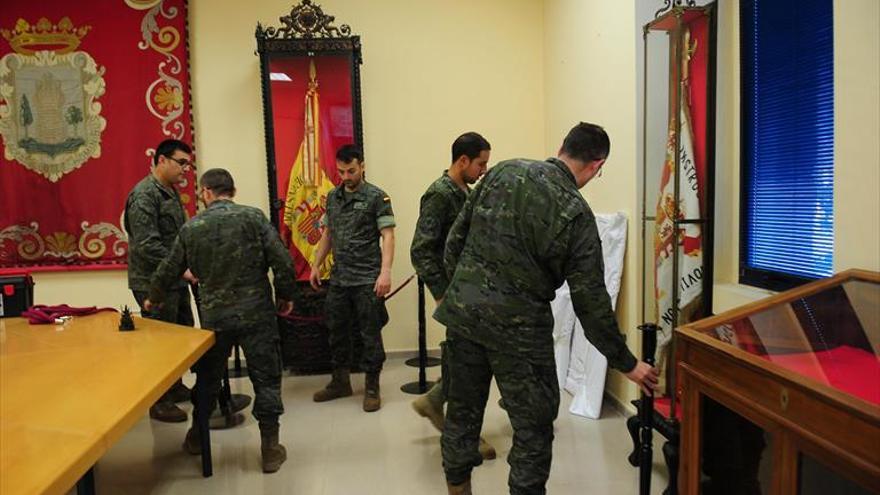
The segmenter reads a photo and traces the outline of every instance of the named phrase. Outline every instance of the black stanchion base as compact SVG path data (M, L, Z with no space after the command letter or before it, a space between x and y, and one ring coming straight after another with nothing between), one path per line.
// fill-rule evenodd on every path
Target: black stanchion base
M427 357L425 367L431 367L440 366L441 362L440 358L432 357ZM405 361L405 364L409 366L418 368L420 365L420 360L418 357L414 357Z
M424 386L418 381L407 383L400 387L401 391L410 394L417 395L421 395L429 391L433 386L435 382L429 381L425 381Z

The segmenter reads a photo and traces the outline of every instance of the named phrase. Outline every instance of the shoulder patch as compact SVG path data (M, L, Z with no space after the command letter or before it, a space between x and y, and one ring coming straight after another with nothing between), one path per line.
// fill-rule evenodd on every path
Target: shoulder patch
M385 196L384 198L383 196L383 201L386 202L390 202L390 198L389 196Z

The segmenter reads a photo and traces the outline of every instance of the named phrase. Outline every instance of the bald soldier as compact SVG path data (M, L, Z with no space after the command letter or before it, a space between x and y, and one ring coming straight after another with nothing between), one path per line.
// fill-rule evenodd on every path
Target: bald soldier
M507 461L511 465L508 484L512 495L543 494L551 465L553 426L559 404L559 389L555 372L550 301L565 280L569 285L574 309L590 342L607 358L609 363L649 393L657 384L657 370L637 360L627 347L617 325L604 282L602 250L594 215L578 190L598 175L610 151L610 141L602 127L581 122L568 133L557 157L542 161L518 159L498 163L475 188L448 234L444 261L451 282L434 317L447 326L448 404L442 440L443 462L449 494L471 494L470 471L483 461L477 447L490 384L494 374L514 430L513 445Z

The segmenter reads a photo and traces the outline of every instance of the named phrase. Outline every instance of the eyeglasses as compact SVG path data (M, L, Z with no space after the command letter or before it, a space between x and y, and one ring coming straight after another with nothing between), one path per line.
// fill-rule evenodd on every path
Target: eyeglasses
M193 163L188 160L184 159L179 159L171 157L167 157L168 159L173 161L177 163L179 166L185 170L187 170L193 167Z

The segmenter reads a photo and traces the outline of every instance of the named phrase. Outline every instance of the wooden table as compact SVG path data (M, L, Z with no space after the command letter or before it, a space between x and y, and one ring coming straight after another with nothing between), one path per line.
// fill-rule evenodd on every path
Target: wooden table
M0 319L0 474L0 492L5 495L40 493L64 493L86 474L101 456L147 413L151 405L214 344L214 333L135 317L136 331L118 332L119 315L113 311L75 318L64 325L30 325L22 318ZM203 472L210 476L210 441L207 435L202 435L207 454L203 458Z

